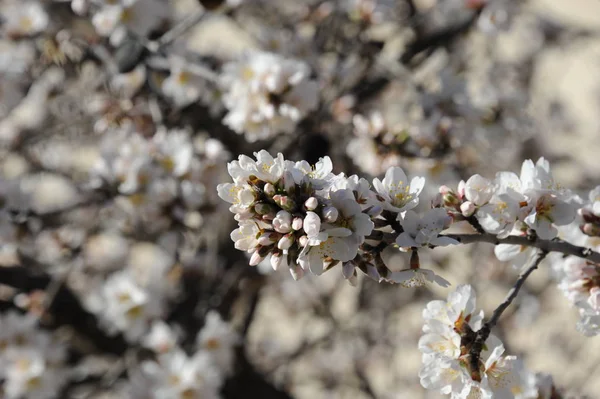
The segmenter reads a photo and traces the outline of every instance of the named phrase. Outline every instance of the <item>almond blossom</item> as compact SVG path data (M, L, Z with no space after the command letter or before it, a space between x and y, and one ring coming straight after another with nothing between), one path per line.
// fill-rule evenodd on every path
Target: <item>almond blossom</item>
M419 215L413 211L407 211L401 221L401 224L404 231L397 236L396 243L398 246L406 248L428 246L445 246L459 243L455 239L438 234L446 228L451 221L451 218L444 209L436 208L428 211L423 215Z
M415 177L409 182L407 177L401 167L390 167L387 171L383 180L376 178L373 181L373 185L377 192L380 200L384 209L400 213L415 208L419 203L419 196L425 184L425 179L422 177Z

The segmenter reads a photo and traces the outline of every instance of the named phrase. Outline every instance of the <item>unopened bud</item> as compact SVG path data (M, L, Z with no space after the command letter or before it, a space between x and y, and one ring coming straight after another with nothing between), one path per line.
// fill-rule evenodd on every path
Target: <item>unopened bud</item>
M277 247L282 250L286 250L290 248L293 244L294 243L294 239L292 235L290 234L285 234L278 242Z
M268 246L279 240L279 236L278 234L270 233L264 233L257 240L260 245L267 246Z
M302 229L303 225L303 219L299 217L297 217L293 219L292 224L292 229L297 231L298 230Z
M249 264L251 266L255 266L259 264L265 258L261 256L260 257L259 251L255 251L252 255L250 259Z
M280 233L287 233L291 231L292 215L288 212L284 210L280 210L276 215L273 221L274 230Z
M316 209L318 205L318 200L314 197L310 197L305 201L304 206L305 206L307 210L312 211Z
M276 190L274 185L270 183L266 183L263 189L264 193L269 197L273 197L276 193Z
M470 201L466 201L460 205L460 209L463 216L468 217L472 216L475 211L475 205L471 202Z
M308 237L305 235L304 235L299 238L299 243L301 247L305 247L307 245L308 241Z
M273 270L277 270L281 264L283 260L283 256L280 254L272 254L270 261Z
M331 223L335 222L338 218L339 214L338 210L334 207L330 206L323 208L323 218L326 222Z
M288 211L292 211L296 209L296 204L290 197L286 196L278 195L274 195L273 199L276 203L278 205L283 209Z
M460 200L458 196L454 192L451 191L444 194L442 199L444 207L455 207L459 205L460 204Z
M597 225L592 223L586 223L581 227L581 231L585 234L589 236L600 236L600 226Z
M464 180L461 180L458 185L458 197L461 199L465 196L466 184Z

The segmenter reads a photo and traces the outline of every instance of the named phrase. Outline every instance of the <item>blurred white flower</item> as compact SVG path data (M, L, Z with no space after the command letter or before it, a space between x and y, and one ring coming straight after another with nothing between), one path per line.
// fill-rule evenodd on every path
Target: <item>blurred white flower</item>
M45 30L49 23L49 17L41 4L37 1L23 1L7 0L0 6L0 10L3 20L0 28L2 32L9 36L19 37L26 36L32 36Z
M317 82L311 79L309 67L304 62L283 58L278 55L270 53L253 52L247 54L240 61L229 63L224 66L221 81L224 88L223 102L229 111L223 122L239 134L244 134L247 140L252 142L269 138L280 133L291 133L295 127L308 113L316 108L318 101L318 87Z
M240 341L240 336L232 327L228 322L224 321L216 311L209 311L206 316L204 325L198 334L196 340L197 347L209 354L224 376L230 375L233 370L234 353L235 347Z

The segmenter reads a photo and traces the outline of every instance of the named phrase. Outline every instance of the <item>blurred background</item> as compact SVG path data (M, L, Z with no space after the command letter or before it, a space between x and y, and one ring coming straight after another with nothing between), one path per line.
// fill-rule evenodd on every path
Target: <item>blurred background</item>
M326 155L332 157L334 172L381 178L389 166L402 166L408 175L427 177L421 208L426 209L441 184L453 187L476 172L491 179L500 170L519 172L523 159L547 158L559 183L583 194L600 183L600 3L596 0L477 0L200 1L194 0L83 1L1 0L0 11L0 311L36 315L36 328L47 331L65 347L63 383L58 392L39 397L78 398L136 398L133 377L141 364L155 357L141 341L153 322L161 319L177 332L179 346L189 355L210 311L217 311L239 338L232 346L234 361L219 389L222 398L438 398L419 384L420 353L417 348L423 322L421 313L428 300L446 298L448 290L434 285L411 290L360 278L356 288L347 284L338 267L315 279L311 274L296 282L285 269L274 272L269 264L250 267L245 253L235 250L229 235L236 225L227 205L216 196L216 184L229 181L226 162L262 149L312 163ZM579 316L560 292L547 267L533 274L496 329L510 354L521 356L529 369L552 374L555 384L573 397L598 397L600 386L600 339L584 337L574 329ZM307 65L320 90L318 104L284 133L273 129L258 138L235 128L225 118L231 110L222 81L228 67L255 51L272 52ZM422 252L421 265L443 275L454 285L471 283L478 293L477 304L489 315L510 289L519 273L496 259L490 244L476 244ZM158 310L148 312L137 334L110 314L107 296L123 271ZM390 269L406 269L408 256L391 251L386 255ZM116 16L107 11L108 6L121 7Z

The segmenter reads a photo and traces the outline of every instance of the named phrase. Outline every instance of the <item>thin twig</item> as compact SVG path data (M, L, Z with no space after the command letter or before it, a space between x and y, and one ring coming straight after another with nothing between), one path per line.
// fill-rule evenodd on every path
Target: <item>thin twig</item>
M169 44L193 27L203 19L207 14L207 13L204 9L200 9L193 14L184 19L164 34L157 40L148 42L146 47L150 52L156 53L165 46Z
M515 236L509 236L505 238L499 238L491 234L449 234L444 236L455 239L462 244L467 244L479 242L484 242L497 245L502 244L518 245L528 247L534 247L546 252L557 252L569 255L576 256L595 263L600 263L600 253L586 247L577 246L561 240L544 240L537 237Z
M519 276L513 287L512 287L503 301L494 311L489 320L483 325L481 329L477 331L475 339L469 351L469 355L471 371L471 375L474 380L480 381L481 377L479 367L480 358L485 342L489 336L493 327L497 324L502 314L515 299L524 283L531 273L538 268L539 265L549 252L540 250L530 266L525 269Z

